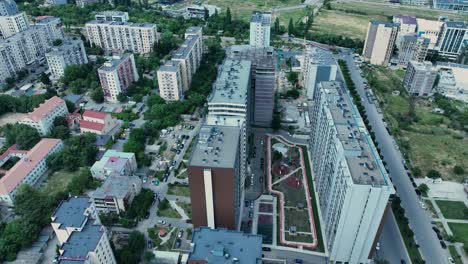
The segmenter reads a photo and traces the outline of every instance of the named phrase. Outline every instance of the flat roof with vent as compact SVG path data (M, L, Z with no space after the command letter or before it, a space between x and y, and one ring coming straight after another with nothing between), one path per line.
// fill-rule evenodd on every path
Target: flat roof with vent
M234 168L239 146L240 127L236 127L218 126L204 125L200 130L194 150L191 156L190 166L212 167L225 168Z
M387 173L382 163L375 147L370 137L362 119L350 96L345 90L341 83L336 81L331 81L320 83L326 94L328 109L334 124L337 133L337 137L341 143L345 153L345 157L354 183L378 186L387 185L388 181Z
M260 235L246 234L246 233L219 228L220 229L212 229L205 227L194 229L189 257L189 260L204 260L208 263L227 264L258 264L262 263L262 238Z

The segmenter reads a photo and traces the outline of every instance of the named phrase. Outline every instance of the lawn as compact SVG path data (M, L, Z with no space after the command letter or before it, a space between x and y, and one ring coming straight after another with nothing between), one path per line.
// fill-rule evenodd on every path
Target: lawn
M454 237L453 235L454 241L464 243L466 246L468 242L468 224L456 223L448 223L448 224L454 235Z
M160 217L177 218L181 218L181 216L176 210L169 206L169 207L163 210L158 209L157 214Z
M282 192L284 195L285 202L285 206L294 207L295 207L299 204L297 203L303 203L301 204L305 205L307 204L304 187L302 187L298 189L290 187L286 184L286 180L283 180L283 181L275 185L273 185L273 189ZM302 181L302 177L298 178ZM301 171L298 172L301 173ZM289 176L292 177L294 176Z
M187 203L180 202L176 202L176 204L182 208L190 219L192 218L191 204Z
M438 218L437 215L437 214L433 205L431 201L429 200L423 200L424 204L425 204L427 209L431 214L432 217L434 218Z
M448 247L450 254L453 259L455 263L456 264L463 264L462 258L460 256L456 250L455 246L451 245L448 246Z
M182 185L176 185L170 184L168 189L167 194L171 195L180 196L184 196L189 197L190 195L190 191L188 186Z
M436 202L442 213L445 218L450 219L461 219L468 220L468 209L463 202L458 201L454 201L436 200Z
M63 171L59 171L55 172L51 175L49 175L47 179L43 184L41 188L41 191L49 195L52 195L59 192L64 191L65 191L68 185L74 177L75 177L80 174L80 170L77 170L73 172Z
M297 211L299 210L285 208L285 230L289 230L290 225L291 226L296 226L297 230L297 232L311 232L310 228L310 224L307 210ZM309 241L307 242L311 242L313 241ZM294 241L296 240L291 240Z
M303 18L309 15L312 10L311 8L300 8L302 9L297 9L285 11L276 14L274 20L273 18L273 22L277 16L280 22L280 25L287 27L290 20L291 18L295 24L296 24L303 20Z

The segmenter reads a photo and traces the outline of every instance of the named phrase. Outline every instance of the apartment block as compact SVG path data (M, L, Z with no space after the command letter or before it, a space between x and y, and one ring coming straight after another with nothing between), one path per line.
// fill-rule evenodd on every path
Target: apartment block
M421 37L427 38L430 40L428 48L430 50L434 50L440 33L444 22L433 20L429 20L425 19L417 18L417 35Z
M64 100L59 97L54 96L41 104L31 112L22 120L19 123L28 125L34 128L38 131L40 135L45 136L49 134L54 126L54 120L58 117L63 117L68 118L69 113L66 104Z
M101 12L97 12L95 16L95 20L99 21L103 21L122 22L128 22L129 18L128 12L116 11L103 11Z
M180 61L173 60L169 60L162 66L161 66L157 72L158 83L159 89L159 94L164 100L171 101L180 100L183 98L183 94L184 90L181 65Z
M437 69L433 66L431 62L427 61L422 62L414 61L409 61L403 83L405 88L408 92L410 94L418 96L427 96L432 94L432 89L434 88L434 84L437 77L438 73Z
M389 198L395 191L384 166L360 115L350 95L340 82L332 81L319 83L315 92L313 106L309 109L312 123L310 146L313 169L320 208L324 226L324 233L331 263L368 263L378 240L379 230L383 223L384 211L389 210Z
M91 168L91 172L93 177L97 179L103 180L111 176L131 176L137 169L137 164L135 154L126 152L120 152L110 149L105 152L103 156L100 160L95 162Z
M250 23L250 45L256 47L270 47L270 41L271 19L271 12L264 12L254 11L251 18Z
M438 9L452 11L460 12L464 13L468 12L468 2L464 0L434 0L432 1L434 9Z
M12 36L29 28L29 25L27 17L25 13L24 12L20 12L18 13L6 16L0 16L0 39L3 38L7 38Z
M262 236L258 235L246 234L246 233L223 229L212 229L203 227L194 230L192 238L191 247L188 259L187 264L223 263L254 264L262 264Z
M306 48L303 60L303 65L302 69L304 76L304 86L306 89L306 94L308 99L312 101L314 93L316 87L318 83L325 81L332 81L336 79L338 67L335 60L331 54L327 51L323 50L319 48L308 45Z
M98 69L98 73L102 89L106 100L112 102L116 102L119 100L117 98L120 93L125 93L130 85L134 82L138 81L139 77L135 64L134 55L125 53L124 54L116 55L112 56L111 60L105 63Z
M467 29L467 24L463 21L448 21L443 24L441 31L439 35L436 43L438 54L447 58L451 60L457 60L462 51L463 41L468 38Z
M63 25L61 19L57 17L47 16L39 16L41 17L36 17L36 23L34 23L38 26L46 27L49 37L52 41L59 39L64 39L65 35L63 29Z
M108 51L120 51L118 52L130 51L136 53L143 53L143 54L151 52L153 47L154 43L158 41L157 36L157 29L155 24L134 23L128 22L100 21L94 20L85 24L89 44L95 46L100 47Z
M197 54L196 60L197 58L197 65L199 66L201 63L202 58L203 54L203 28L201 27L189 27L186 31L184 37L187 38L190 36L196 37L195 40L196 56Z
M184 17L185 19L196 18L201 19L205 19L205 12L208 12L208 16L210 17L217 13L221 13L221 8L218 7L214 5L202 4L195 4L191 5L188 5L185 9Z
M19 11L17 7L16 2L13 0L0 0L0 16L8 16L17 14Z
M83 112L80 122L79 120L80 126L80 131L83 135L83 133L94 133L98 135L106 135L112 131L118 124L118 120L109 113L87 110Z
M84 8L86 5L99 3L99 0L76 0L76 5L81 8Z
M45 2L46 4L54 6L55 5L64 5L68 4L68 1L66 0L46 0Z
M276 73L274 49L271 47L259 48L248 45L235 45L228 48L226 57L234 59L246 60L251 62L251 83L253 92L252 95L252 123L257 126L266 127L271 127L274 103L274 94L276 83Z
M416 34L408 35L403 36L400 46L398 54L398 64L402 66L406 67L409 61L413 60L421 62L424 61L427 55L428 49L430 42L429 38L419 37Z
M51 73L51 79L57 80L64 75L65 68L70 65L86 64L88 61L82 39L73 39L66 39L58 46L54 46L51 51L45 54L48 66Z
M399 49L401 44L401 43L404 36L410 34L415 34L417 27L417 22L416 17L412 16L398 14L393 16L393 23L398 24L399 28L395 44Z
M9 206L13 206L17 191L21 184L28 184L34 186L43 175L47 172L48 168L46 162L47 157L63 148L63 142L59 139L53 139L45 138L38 142L30 151L19 150L15 144L0 156L0 164L2 165L9 161L13 157L17 157L21 159L9 170L3 170L0 172L4 175L0 179L0 203Z
M141 192L142 182L140 178L135 176L109 176L100 187L95 190L91 196L91 200L93 201L95 207L98 212L107 213L112 212L118 214L125 211L132 202L135 197Z
M386 65L388 64L393 51L398 31L398 25L393 23L378 21L370 21L368 28L365 42L363 50L363 57L372 64L381 65Z
M240 224L240 206L242 201L241 194L242 190L240 186L241 177L240 146L240 128L236 127L205 125L200 129L199 135L190 159L188 168L192 213L192 222L195 227L206 226L210 228L221 227L232 229L237 229Z
M61 202L51 218L51 224L60 243L58 261L58 263L82 263L105 264L117 264L108 237L106 228L100 224L95 208L88 197L77 197L75 196Z

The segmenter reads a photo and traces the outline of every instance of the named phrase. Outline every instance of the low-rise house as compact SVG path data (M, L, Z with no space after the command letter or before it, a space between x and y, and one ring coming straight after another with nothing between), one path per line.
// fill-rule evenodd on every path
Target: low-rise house
M38 107L33 110L33 112L28 113L27 117L26 117L18 123L29 125L34 128L43 136L49 134L52 130L55 118L61 116L68 118L69 113L66 104L64 100L59 97L55 96L43 102L39 107Z
M120 152L111 149L106 151L103 156L100 160L95 162L91 168L91 172L94 178L103 180L110 176L130 176L136 171L137 167L136 159L134 153Z
M15 145L9 148L5 153L0 156L0 164L2 165L15 156L21 158L10 169L1 171L4 177L0 177L0 204L5 204L9 206L13 206L17 190L21 184L28 184L34 186L39 179L43 176L48 169L46 162L46 158L53 153L57 152L63 148L63 142L59 139L44 138L29 151L18 150Z
M106 213L113 212L118 214L126 210L128 205L130 205L135 197L140 193L142 186L142 182L140 178L135 176L109 176L105 181L102 186L95 190L91 197L97 211Z
M80 129L82 134L87 132L94 133L98 135L103 135L107 134L116 127L118 123L117 118L113 117L109 113L87 110L83 114L80 123Z

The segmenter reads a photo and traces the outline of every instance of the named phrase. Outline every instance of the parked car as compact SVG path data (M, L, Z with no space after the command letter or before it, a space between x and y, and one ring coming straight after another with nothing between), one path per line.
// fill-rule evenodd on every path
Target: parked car
M436 227L432 227L432 228L436 233L440 233L440 230Z
M175 248L180 248L181 244L181 240L179 239L177 239L175 244Z
M443 249L446 249L447 247L445 242L441 240L440 239L440 244Z
M180 238L182 238L184 232L182 231L184 230L179 230L177 237Z
M192 223L191 219L186 219L185 222L188 223Z
M298 258L296 258L295 261L295 263L302 264L303 262L303 260Z
M267 252L271 251L271 248L269 247L262 247L262 251L267 251Z
M161 225L165 225L166 223L166 221L162 220L158 220L157 223Z

